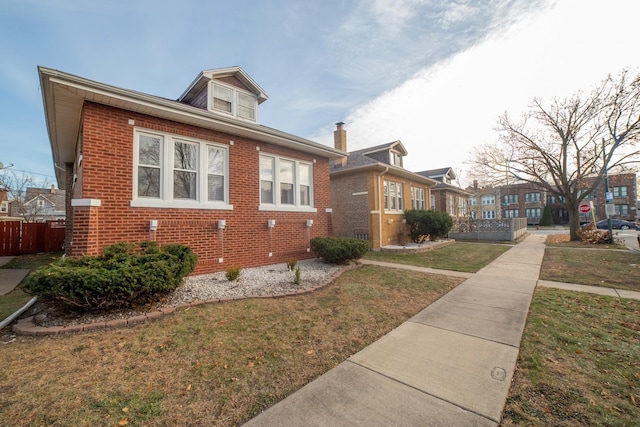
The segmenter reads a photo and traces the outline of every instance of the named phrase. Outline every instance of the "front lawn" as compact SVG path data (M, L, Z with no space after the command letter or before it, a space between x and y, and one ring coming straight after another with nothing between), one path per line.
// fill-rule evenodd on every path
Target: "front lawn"
M640 418L640 306L640 301L544 288L536 291L532 303L521 346L514 379L503 415L502 426L520 425L539 426L635 426Z
M404 254L393 252L371 251L366 254L364 259L411 265L430 268L475 273L512 247L514 245L499 244L456 242L452 245L426 252L418 253L410 253Z

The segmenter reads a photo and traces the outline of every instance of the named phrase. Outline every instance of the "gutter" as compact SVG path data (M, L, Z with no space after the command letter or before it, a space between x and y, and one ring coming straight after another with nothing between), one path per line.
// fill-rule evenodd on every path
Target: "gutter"
M381 177L389 171L389 167L385 167L385 170L378 174L377 178L378 178L378 208L379 213L378 218L379 238L379 242L380 250L382 247L382 224L383 204L382 199L383 201L383 195L381 183Z

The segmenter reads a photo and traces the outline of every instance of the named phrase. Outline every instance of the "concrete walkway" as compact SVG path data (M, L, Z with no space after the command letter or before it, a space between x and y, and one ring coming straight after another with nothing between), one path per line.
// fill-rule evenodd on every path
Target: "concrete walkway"
M497 426L506 400L514 370L529 307L536 284L545 248L545 235L531 235L414 317L322 376L248 422L245 426L443 426Z
M14 290L16 286L20 283L29 272L31 270L25 269L0 269L0 296L5 295L9 293ZM8 256L0 257L0 266L2 266L9 262L14 257Z

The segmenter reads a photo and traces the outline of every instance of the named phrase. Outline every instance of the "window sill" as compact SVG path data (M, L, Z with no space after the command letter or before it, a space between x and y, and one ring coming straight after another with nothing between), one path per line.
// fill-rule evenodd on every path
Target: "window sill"
M146 207L157 208L180 209L193 209L216 210L233 210L233 206L225 203L210 203L202 204L198 202L188 201L168 201L148 199L135 199L130 202L130 207Z
M260 205L258 209L260 211L265 211L288 212L296 212L313 213L317 213L317 209L312 207L286 206L264 205Z

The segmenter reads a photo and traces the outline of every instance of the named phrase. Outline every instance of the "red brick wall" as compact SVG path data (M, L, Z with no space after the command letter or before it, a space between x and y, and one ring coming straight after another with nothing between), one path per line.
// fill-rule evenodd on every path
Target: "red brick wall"
M84 108L83 139L83 168L82 199L100 199L101 207L75 207L72 256L100 254L104 247L121 241L136 242L154 239L161 244L180 243L190 246L199 256L196 272L201 273L224 270L231 265L249 267L283 262L290 257L301 259L314 257L308 250L310 238L329 235L329 177L328 159L317 157L265 143L88 102ZM182 209L131 207L133 181L134 127L166 132L227 145L229 149L229 202L234 210ZM314 213L259 211L259 156L261 152L290 157L306 161L314 161ZM158 219L158 231L149 231L149 222ZM270 230L267 226L268 219L276 219L276 226ZM225 230L218 230L218 220L226 220ZM312 227L304 226L307 219L313 219ZM128 120L134 120L136 125L130 125Z

